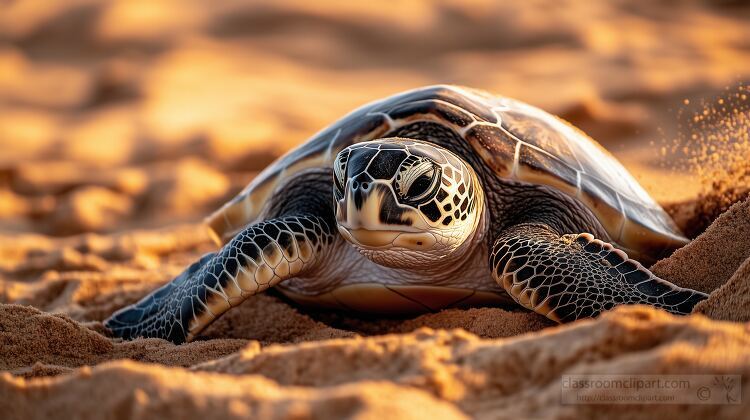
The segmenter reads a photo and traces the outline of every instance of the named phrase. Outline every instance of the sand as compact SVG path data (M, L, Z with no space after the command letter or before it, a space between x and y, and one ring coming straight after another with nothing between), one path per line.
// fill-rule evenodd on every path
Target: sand
M738 271L738 267L750 257L750 199L734 205L711 225L709 229L686 246L678 250L667 259L657 262L652 268L653 272L664 279L671 281L683 287L687 287L709 293L723 285Z
M78 0L54 3L30 0L0 5L0 412L3 418L361 418L633 418L643 414L663 419L746 417L750 398L750 129L749 8L737 2L561 2L409 1L387 9L378 3L227 1ZM200 220L244 187L266 164L358 105L411 87L446 82L473 86L525 100L570 120L605 145L670 213L693 242L651 267L658 276L711 294L690 316L677 317L646 307L623 307L597 318L560 326L533 312L495 308L452 309L406 319L367 318L300 308L271 292L252 298L213 323L195 342L180 346L156 339L127 342L111 338L100 322L120 307L135 302L214 247ZM561 375L572 374L742 374L741 405L561 405Z
M465 418L556 417L575 418L604 415L623 418L621 405L559 405L561 375L609 372L644 374L750 374L750 335L743 324L713 321L701 316L677 317L645 307L624 307L604 315L600 319L507 339L482 339L463 330L437 330L423 328L411 333L310 342L293 346L273 345L263 348L253 344L225 358L198 365L189 370L125 361L109 362L52 378L22 379L5 373L0 379L0 409L12 418L46 418L51 415L82 418L99 418L107 416L176 416L180 418L314 417L318 418L343 417L370 418L384 414L408 418ZM638 413L667 418L741 417L747 408L739 404L715 406L695 404L678 408L667 405L627 407L628 417ZM745 379L741 399L750 398ZM78 400L84 395L96 403Z

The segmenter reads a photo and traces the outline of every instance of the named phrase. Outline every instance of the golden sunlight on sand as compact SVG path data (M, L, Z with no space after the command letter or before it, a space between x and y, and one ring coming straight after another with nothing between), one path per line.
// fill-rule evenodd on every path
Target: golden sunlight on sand
M551 1L422 0L389 2L185 0L13 0L0 3L0 370L0 417L5 418L320 418L631 418L640 414L661 418L742 418L750 401L750 137L750 7L734 1ZM596 319L560 326L535 313L505 308L456 308L405 319L379 319L302 309L271 292L249 299L210 326L195 342L179 346L157 339L117 340L100 323L116 309L136 301L215 247L200 221L233 196L273 160L359 105L411 88L437 83L463 84L523 100L558 115L584 130L616 156L694 241L652 267L657 276L711 294L689 317L678 317L646 307L623 307ZM560 375L597 373L741 375L741 402L721 405L561 405Z

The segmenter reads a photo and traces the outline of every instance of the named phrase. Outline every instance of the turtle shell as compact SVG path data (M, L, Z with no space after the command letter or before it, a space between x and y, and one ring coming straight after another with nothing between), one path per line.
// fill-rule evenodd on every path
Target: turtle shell
M351 144L385 137L405 126L420 121L435 122L454 131L469 145L470 153L475 153L491 172L504 179L552 187L579 200L589 207L605 229L612 243L637 257L653 260L687 242L672 220L616 159L596 142L574 126L542 110L519 101L457 86L439 85L409 91L363 106L317 134L308 141L280 158L261 173L238 195L207 219L208 225L220 243L226 242L246 226L262 218L274 191L294 176L310 168L330 168L338 152Z

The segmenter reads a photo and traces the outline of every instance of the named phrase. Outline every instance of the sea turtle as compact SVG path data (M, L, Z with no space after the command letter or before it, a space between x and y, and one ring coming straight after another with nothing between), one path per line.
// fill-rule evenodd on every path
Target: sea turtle
M224 312L249 297L273 287L302 304L362 312L388 314L436 311L450 306L517 303L560 323L594 316L619 304L647 304L684 315L707 295L663 281L625 253L644 262L653 262L687 242L671 219L614 157L581 131L557 117L522 102L463 87L439 85L409 91L360 107L263 170L243 191L206 220L222 249L204 256L169 283L134 304L115 312L105 325L121 338L158 337L177 343L189 341Z

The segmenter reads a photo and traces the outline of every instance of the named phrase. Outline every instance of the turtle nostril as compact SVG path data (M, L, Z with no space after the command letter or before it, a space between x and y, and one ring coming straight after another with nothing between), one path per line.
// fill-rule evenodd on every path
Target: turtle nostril
M362 188L363 190L367 190L369 187L369 183L367 182L363 182L362 184Z
M352 189L356 190L357 189L359 188L359 182L357 181L353 181L352 184Z

